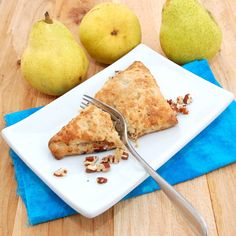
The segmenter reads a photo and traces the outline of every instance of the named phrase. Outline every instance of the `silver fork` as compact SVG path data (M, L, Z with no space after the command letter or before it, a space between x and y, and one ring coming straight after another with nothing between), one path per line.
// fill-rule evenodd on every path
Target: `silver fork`
M131 144L128 138L127 131L127 127L125 119L121 113L112 107L98 100L87 95L84 95L83 100L80 107L84 109L84 108L90 104L94 105L101 109L110 114L113 121L116 129L121 138L122 141L126 147L133 156L143 167L154 180L155 180L166 195L177 207L181 211L183 216L190 222L190 225L195 233L198 235L204 236L208 235L207 225L204 219L192 205L178 192L167 182L138 154Z

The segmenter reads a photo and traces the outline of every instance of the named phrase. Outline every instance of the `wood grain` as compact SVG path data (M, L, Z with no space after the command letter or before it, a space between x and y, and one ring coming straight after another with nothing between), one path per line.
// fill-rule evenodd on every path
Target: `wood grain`
M14 235L44 235L112 235L118 236L129 235L192 235L187 224L180 216L162 192L156 192L121 202L105 213L93 219L87 219L79 215L72 216L31 227L27 223L27 216L22 200L16 196L16 184L14 178L14 170L8 154L8 147L0 137L0 140L0 235ZM34 90L23 80L17 60L21 58L22 53L27 43L27 39L33 22L41 18L46 10L54 17L63 22L72 32L78 41L78 26L83 16L92 6L103 1L97 0L36 0L32 1L22 0L0 0L0 13L1 17L0 32L0 43L1 47L0 58L0 129L5 126L2 118L4 114L14 111L47 104L55 98L41 94ZM207 221L211 235L221 235L232 236L236 235L236 210L236 164L234 164L188 182L175 186L203 215ZM236 25L236 1L226 0L201 0L204 4L213 14L221 27L224 36L221 51L209 62L217 79L223 86L236 94ZM163 54L158 38L161 20L161 11L164 0L116 0L112 1L126 3L139 17L142 27L143 42L152 48ZM89 77L104 68L96 63L90 57Z
M114 207L114 231L116 236L129 235L138 236L150 234L151 235L194 235L186 222L165 195L161 191L156 193L153 193L125 201L118 204ZM207 185L207 179L204 177L178 185L177 184L176 189L185 196L204 217L206 219L209 229L209 235L217 235L215 222ZM196 189L201 195L195 193ZM134 227L137 225L142 227Z
M100 216L93 219L88 219L80 215L76 215L56 220L31 227L27 223L27 218L25 209L22 200L20 199L17 206L16 217L14 223L13 231L12 235L17 236L43 236L52 235L61 236L66 235L70 236L79 234L80 235L88 236L92 235L96 236L103 235L113 235L113 209L109 210Z

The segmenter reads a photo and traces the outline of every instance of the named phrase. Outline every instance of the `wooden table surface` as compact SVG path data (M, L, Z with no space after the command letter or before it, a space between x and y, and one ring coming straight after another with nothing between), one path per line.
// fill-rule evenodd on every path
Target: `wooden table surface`
M12 163L8 155L8 146L0 138L0 235L20 235L25 236L34 235L109 235L133 235L137 236L150 235L175 235L188 236L192 234L188 226L166 197L159 191L122 202L118 204L103 214L93 219L87 219L81 216L77 215L31 227L27 225L26 211L21 199L16 194L16 185ZM3 115L10 112L47 104L55 98L46 96L34 90L23 80L17 60L20 59L25 46L32 23L41 18L47 9L54 17L60 19L73 33L78 41L78 25L85 12L100 1L88 0L37 0L32 1L24 0L0 0L0 94L1 130L4 126ZM236 163L190 181L177 185L176 189L184 195L202 214L208 223L210 235L236 236ZM223 32L223 42L220 53L209 62L218 81L226 88L236 94L236 1L228 0L203 0L204 5L213 13ZM161 19L161 11L164 0L116 0L112 2L124 2L138 15L142 26L143 42L158 52L162 53L158 37ZM90 60L89 77L104 68Z

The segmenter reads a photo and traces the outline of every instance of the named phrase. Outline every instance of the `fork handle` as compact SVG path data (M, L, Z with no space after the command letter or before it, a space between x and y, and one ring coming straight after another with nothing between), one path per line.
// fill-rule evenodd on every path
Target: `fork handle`
M166 195L175 205L182 213L182 214L191 224L193 230L197 235L206 236L208 235L208 232L207 225L204 219L191 204L164 179L139 155L133 147L129 141L126 143L126 147L139 163L141 163L144 168L154 180L155 180Z

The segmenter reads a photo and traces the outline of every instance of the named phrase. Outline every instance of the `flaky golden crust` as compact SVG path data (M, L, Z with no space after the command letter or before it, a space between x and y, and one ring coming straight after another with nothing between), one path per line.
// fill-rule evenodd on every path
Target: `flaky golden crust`
M90 105L87 108L83 109L79 115L73 119L65 126L55 135L50 139L49 144L49 148L54 156L58 159L68 155L90 153L98 151L109 150L113 148L118 147L123 145L120 140L119 136L114 127L111 118L109 114L94 106Z
M142 62L135 62L125 70L118 73L107 81L101 90L96 94L96 98L117 109L123 114L128 124L128 131L130 138L135 140L142 135L171 127L178 123L176 115L171 108L162 95L160 90L155 80L148 69L144 65Z

